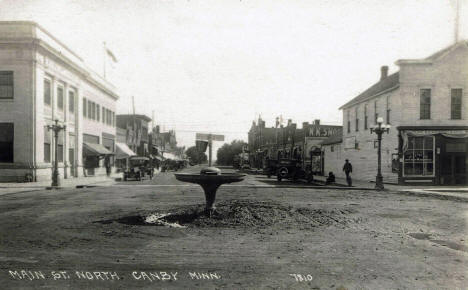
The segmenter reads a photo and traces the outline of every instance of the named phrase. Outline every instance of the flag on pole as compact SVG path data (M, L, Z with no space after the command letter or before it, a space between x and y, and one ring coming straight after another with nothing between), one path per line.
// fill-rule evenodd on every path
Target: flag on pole
M111 58L113 62L118 62L115 56L111 50L110 51L107 47L105 48L106 50L107 55Z

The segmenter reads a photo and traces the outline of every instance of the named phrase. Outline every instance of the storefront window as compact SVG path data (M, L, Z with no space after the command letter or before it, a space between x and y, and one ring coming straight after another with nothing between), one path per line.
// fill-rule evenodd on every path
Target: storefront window
M426 137L408 137L408 148L404 154L404 175L407 176L415 175L416 176L434 176L434 136L428 136Z

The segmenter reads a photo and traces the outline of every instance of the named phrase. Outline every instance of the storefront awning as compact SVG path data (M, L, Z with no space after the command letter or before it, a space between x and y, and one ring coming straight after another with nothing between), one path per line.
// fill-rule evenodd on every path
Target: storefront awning
M110 151L103 146L102 145L93 143L83 142L83 154L86 156L91 156L110 155L114 155L114 153Z
M163 155L164 158L167 159L174 160L178 160L181 158L179 158L173 154L171 153L164 152Z
M137 155L128 147L128 145L127 144L119 142L116 142L116 159L121 159L133 156Z

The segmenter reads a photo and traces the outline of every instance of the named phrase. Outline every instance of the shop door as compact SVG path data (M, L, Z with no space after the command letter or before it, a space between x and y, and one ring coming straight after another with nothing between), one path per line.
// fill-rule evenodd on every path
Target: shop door
M466 160L466 154L460 154L453 153L449 154L445 154L441 159L441 185L462 185L467 184L468 180L467 181Z

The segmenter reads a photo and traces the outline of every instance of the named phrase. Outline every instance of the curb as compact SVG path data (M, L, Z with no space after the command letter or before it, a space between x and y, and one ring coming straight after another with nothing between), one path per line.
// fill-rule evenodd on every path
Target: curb
M430 197L441 200L448 200L462 202L468 202L468 197L464 197L451 195L445 195L434 192L427 192L413 191L407 190L401 189L403 190L393 190L388 192L391 193L410 196L426 197Z

